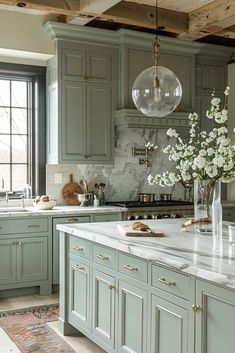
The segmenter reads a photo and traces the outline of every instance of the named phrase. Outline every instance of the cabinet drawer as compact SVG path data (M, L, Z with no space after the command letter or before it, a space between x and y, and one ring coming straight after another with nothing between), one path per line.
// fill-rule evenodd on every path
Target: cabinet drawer
M92 250L93 248L92 254L92 258L93 262L106 266L113 269L115 268L115 262L116 264L115 257L115 251L109 248L102 246L94 244Z
M22 233L47 232L48 230L48 219L46 218L29 218L25 219L21 218L22 219L1 220L0 225L0 234L18 234Z
M159 266L153 265L152 266L152 279L151 281L152 285L158 288L166 291L170 293L181 297L186 299L189 298L190 284L190 278L187 276L183 274L170 270L164 268Z
M129 255L121 254L119 254L119 272L144 282L147 282L147 270L148 268L147 261L138 259Z
M95 214L94 217L94 222L102 222L117 221L121 220L121 214Z
M72 237L72 235L69 239L69 252L73 254L79 256L83 258L89 259L90 257L90 245L89 241L82 239L78 237Z

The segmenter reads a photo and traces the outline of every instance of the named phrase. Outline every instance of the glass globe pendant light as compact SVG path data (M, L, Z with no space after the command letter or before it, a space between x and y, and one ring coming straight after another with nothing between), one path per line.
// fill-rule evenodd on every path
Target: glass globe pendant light
M153 53L154 65L140 73L137 77L132 87L132 97L137 109L145 115L151 117L163 117L169 115L173 111L174 111L179 104L182 96L182 89L181 84L177 76L172 71L165 67L159 66L160 50L160 41L157 36L157 32L158 26L157 22L158 18L158 13L157 0L156 1L156 13L155 17L156 23L156 36L152 44L153 48Z

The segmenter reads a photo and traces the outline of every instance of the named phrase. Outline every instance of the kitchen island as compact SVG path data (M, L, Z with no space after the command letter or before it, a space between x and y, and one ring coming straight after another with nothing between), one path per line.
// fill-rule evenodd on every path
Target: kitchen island
M165 353L209 353L234 352L235 340L232 329L235 324L235 247L228 244L227 225L224 226L223 251L221 256L212 256L212 237L197 235L193 229L186 232L180 230L183 219L146 221L152 230L161 230L165 237L157 238L128 237L119 234L117 225L129 225L133 222L117 222L93 224L57 225L60 232L60 249L61 253L60 274L60 328L62 333L69 334L75 328L82 332L108 352Z

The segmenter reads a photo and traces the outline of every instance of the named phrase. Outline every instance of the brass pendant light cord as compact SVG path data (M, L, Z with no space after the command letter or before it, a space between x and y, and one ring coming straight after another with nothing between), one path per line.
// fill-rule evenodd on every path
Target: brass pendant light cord
M160 41L157 34L158 26L158 0L156 0L155 15L155 38L153 42L152 43L153 49L153 53L154 65L155 67L159 65L160 53Z

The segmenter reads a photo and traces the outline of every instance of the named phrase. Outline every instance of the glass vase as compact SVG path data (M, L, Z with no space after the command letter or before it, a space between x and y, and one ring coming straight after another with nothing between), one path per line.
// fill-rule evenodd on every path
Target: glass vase
M221 193L221 180L194 180L194 218L196 231L201 234L213 236L213 253L219 254L222 250L222 216Z
M213 241L213 253L216 254L221 255L222 253L222 215L221 194L221 181L219 180L215 183L213 191L212 210L212 221Z
M211 232L212 234L212 218L211 216L212 208L213 192L215 181L209 180L205 179L207 180L195 180L194 183L194 219L196 222L197 227L196 225L197 232L202 233L207 233Z

